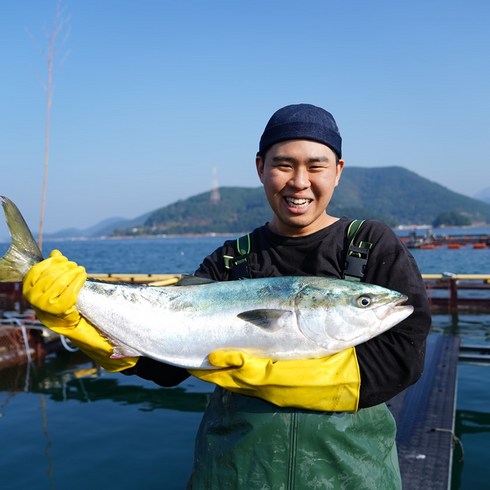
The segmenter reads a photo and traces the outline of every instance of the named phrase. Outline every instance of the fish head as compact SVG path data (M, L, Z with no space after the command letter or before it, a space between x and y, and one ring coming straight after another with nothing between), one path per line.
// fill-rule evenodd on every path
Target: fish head
M309 307L298 308L297 312L299 328L304 335L329 352L338 352L346 348L360 344L388 330L408 317L413 311L413 306L405 304L408 298L404 294L375 285L338 280L332 288L322 291L317 288L310 298Z

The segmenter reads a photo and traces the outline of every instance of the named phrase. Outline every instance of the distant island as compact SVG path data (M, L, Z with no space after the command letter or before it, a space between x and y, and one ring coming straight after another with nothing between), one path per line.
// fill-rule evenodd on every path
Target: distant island
M335 216L347 216L355 218L382 220L392 227L407 225L452 226L465 226L490 223L490 203L456 193L405 168L392 166L375 168L346 167L328 211ZM76 236L95 237L99 236L120 237L237 233L249 231L271 219L271 211L266 200L262 187L251 188L241 187L221 187L160 208L132 220L112 219L77 234L72 229L49 235L59 237Z

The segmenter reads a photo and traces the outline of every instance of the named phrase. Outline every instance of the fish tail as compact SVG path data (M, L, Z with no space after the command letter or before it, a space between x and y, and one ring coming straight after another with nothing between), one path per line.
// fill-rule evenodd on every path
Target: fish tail
M0 282L13 282L22 281L25 275L33 265L43 259L42 254L32 234L19 210L11 200L1 195L0 200L5 216L11 237L11 244L4 256L0 258Z

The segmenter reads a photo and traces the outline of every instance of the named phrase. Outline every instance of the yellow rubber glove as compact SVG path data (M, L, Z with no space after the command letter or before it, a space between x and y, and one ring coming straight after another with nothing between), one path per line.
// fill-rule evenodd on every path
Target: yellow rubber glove
M212 365L224 369L214 370L190 370L191 374L206 382L210 382L237 393L260 398L282 407L293 407L319 411L354 412L358 409L360 385L360 373L355 350L353 347L327 357L316 359L277 361L253 357L240 351L214 351L209 356L209 360Z
M23 287L23 294L26 299L33 307L39 320L47 327L55 332L68 338L78 347L98 364L108 371L114 372L123 370L134 366L139 358L135 357L115 359L110 358L113 348L109 342L100 335L93 325L81 316L75 306L79 291L87 279L86 269L70 261L57 250L53 250L49 258L33 266L24 278Z

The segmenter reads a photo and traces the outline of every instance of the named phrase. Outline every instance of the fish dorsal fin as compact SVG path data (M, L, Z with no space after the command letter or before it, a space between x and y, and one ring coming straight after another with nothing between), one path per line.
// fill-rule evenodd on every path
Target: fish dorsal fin
M180 280L175 284L173 285L178 286L189 286L207 284L215 282L217 282L210 279L205 278L191 275L185 275L180 278Z
M292 311L279 309L256 309L243 312L237 315L240 319L253 324L258 327L272 332L282 328L283 325L286 318L292 315Z

